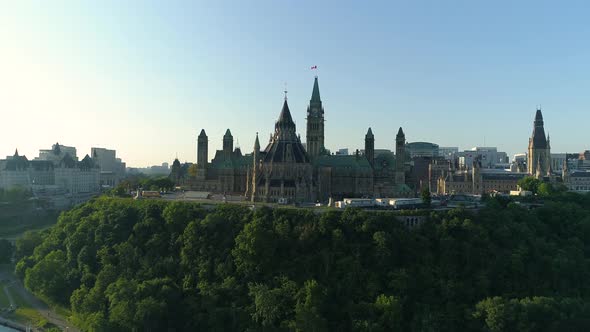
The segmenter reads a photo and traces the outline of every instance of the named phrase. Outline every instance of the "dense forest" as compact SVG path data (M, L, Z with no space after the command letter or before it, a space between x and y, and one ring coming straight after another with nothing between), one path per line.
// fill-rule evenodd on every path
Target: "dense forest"
M565 193L546 198L542 207L530 210L507 200L490 199L486 207L475 213L460 209L444 212L432 212L424 224L411 230L402 226L391 212L370 212L353 209L316 213L312 210L259 208L255 210L229 204L207 209L197 204L180 202L146 201L102 197L63 213L54 227L40 234L31 234L17 243L17 273L33 292L71 308L74 322L85 331L484 331L589 331L590 326L590 196Z

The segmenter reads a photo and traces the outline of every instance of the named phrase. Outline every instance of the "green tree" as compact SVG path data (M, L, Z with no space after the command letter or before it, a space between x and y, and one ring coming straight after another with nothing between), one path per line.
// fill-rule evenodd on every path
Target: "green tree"
M36 291L49 298L59 300L63 303L66 304L69 298L69 294L71 291L67 278L67 271L66 256L62 250L56 250L51 252L31 268L26 271L25 282L25 286L31 290Z
M523 190L530 191L534 194L537 194L541 181L532 176L528 176L521 179L517 182L517 185Z
M553 186L552 184L545 182L541 182L538 187L537 192L539 196L543 196L545 197L550 196L556 193L556 191Z
M14 247L11 242L5 239L0 239L0 264L3 264L10 263L13 256L14 251Z
M421 197L424 205L429 208L431 205L432 197L431 199L431 194L428 188L423 188L421 192Z
M191 178L196 178L198 170L198 168L196 164L191 164L188 169L188 173Z
M39 232L33 231L26 231L22 236L16 239L15 248L15 253L14 255L16 259L20 259L24 257L33 255L33 250L39 245L43 242L43 238Z
M323 310L324 302L327 298L327 292L325 288L318 284L316 280L307 280L297 296L297 302L295 310L296 327L296 331L327 331L327 322L323 315Z

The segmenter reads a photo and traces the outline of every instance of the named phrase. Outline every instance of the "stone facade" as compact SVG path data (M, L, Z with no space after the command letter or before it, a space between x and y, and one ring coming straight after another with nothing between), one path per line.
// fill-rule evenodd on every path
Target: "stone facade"
M32 190L34 196L47 196L49 200L60 199L66 203L59 205L67 206L85 201L96 195L100 192L100 169L93 159L87 154L80 162L67 152L63 152L59 144L54 144L52 155L42 154L43 159L28 160L25 156L20 156L18 152L4 160L0 160L0 188L7 189L18 187L28 190ZM49 192L56 193L51 195L43 194Z
M307 132L305 145L297 133L291 114L286 97L274 130L265 148L261 149L258 133L252 153L243 155L239 149L233 149L233 138L228 128L223 140L223 149L216 152L215 156L210 163L207 161L208 141L206 133L202 129L197 140L197 165L182 164L176 159L173 164L170 175L179 185L192 190L243 194L252 201L276 202L327 202L330 198L339 199L346 197L397 197L411 195L411 191L405 184L407 168L405 148L405 135L400 127L396 139L396 156L391 153L375 153L373 132L369 129L365 138L365 153L361 154L357 151L352 155L330 155L324 145L324 129L325 115L320 96L318 80L316 76L307 112Z
M551 166L550 141L549 137L545 137L544 124L541 110L537 109L534 122L534 127L532 135L529 141L527 163L527 170L530 175L534 175L537 179L545 176L550 172Z
M437 194L472 194L477 195L486 193L497 192L508 193L513 190L517 190L517 184L520 179L524 178L528 174L494 170L487 170L483 169L479 160L475 160L471 169L454 172L450 171L445 175L438 178Z

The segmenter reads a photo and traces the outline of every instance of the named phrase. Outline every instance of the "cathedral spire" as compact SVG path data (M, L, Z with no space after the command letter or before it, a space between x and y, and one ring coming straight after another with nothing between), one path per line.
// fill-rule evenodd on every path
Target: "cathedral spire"
M320 93L319 91L318 76L316 76L315 75L313 88L312 92L312 96L310 102L311 103L321 103Z
M16 149L14 155L14 157L18 157L19 156L18 151L18 149Z
M315 76L311 99L307 111L307 116L306 145L307 152L312 159L325 153L326 151L324 143L325 138L324 133L324 124L325 120L324 115L324 110L320 96L318 78L319 77Z
M527 163L527 170L529 174L534 175L538 174L537 169L540 165L540 174L547 174L547 166L551 164L550 147L550 143L549 139L545 134L543 116L540 107L537 107L534 120L534 126L532 134L529 140Z

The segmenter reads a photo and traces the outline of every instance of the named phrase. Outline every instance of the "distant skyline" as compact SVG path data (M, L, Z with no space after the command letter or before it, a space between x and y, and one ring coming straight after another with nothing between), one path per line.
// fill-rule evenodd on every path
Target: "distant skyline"
M590 120L590 63L589 26L586 1L509 1L399 1L344 3L340 1L231 1L66 1L36 2L24 0L0 3L0 112L3 126L0 130L0 158L14 153L15 148L31 159L55 143L76 147L81 158L94 146L118 150L116 155L133 168L170 162L177 156L182 161L196 161L196 138L203 127L209 136L209 158L220 148L222 135L228 127L244 153L250 153L258 131L263 149L280 111L286 82L292 116L304 141L306 108L312 93L313 76L317 74L326 115L326 147L334 151L340 148L362 149L368 126L375 134L375 148L394 149L396 129L402 126L409 142L424 141L467 149L476 146L495 146L511 155L525 152L532 131L536 105L542 105L546 131L551 135L551 152L579 152L590 147L590 133L586 128Z

